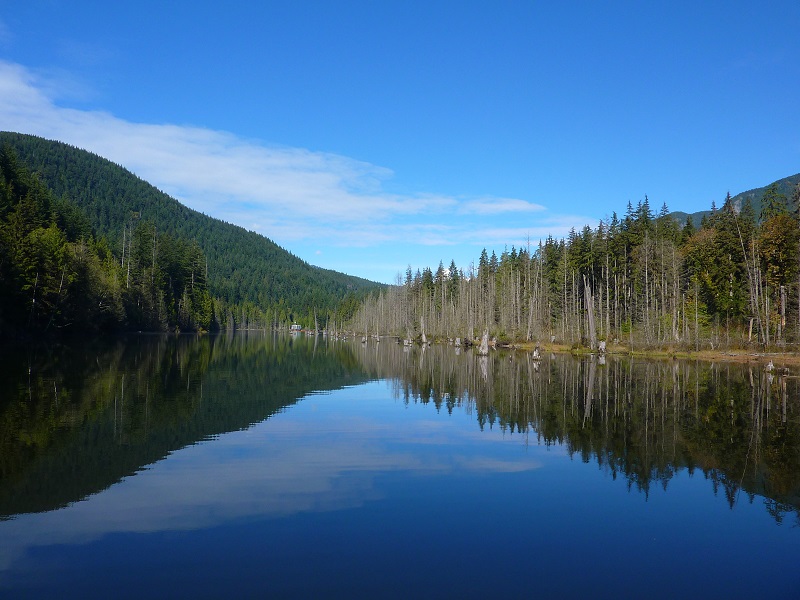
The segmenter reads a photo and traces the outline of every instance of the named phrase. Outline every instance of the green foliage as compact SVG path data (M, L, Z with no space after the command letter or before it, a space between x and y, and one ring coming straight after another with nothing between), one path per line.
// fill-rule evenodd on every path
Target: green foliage
M385 293L385 301L372 303L358 314L358 321L378 323L402 336L414 330L424 321L431 337L456 337L466 330L468 337L475 337L485 328L495 337L529 341L555 339L562 343L588 344L591 337L609 339L622 338L626 343L663 347L678 345L694 348L732 344L800 342L800 308L800 282L798 278L800 251L800 230L796 217L782 207L780 189L772 185L766 220L758 224L751 201L745 200L740 210L729 194L719 210L714 205L698 230L688 218L682 229L664 204L655 218L646 197L634 207L630 202L623 220L614 215L594 228L572 229L564 240L546 239L535 252L505 250L499 257L482 249L476 274L467 279L456 279L454 263L447 272L441 264L435 275L427 268L410 279L410 267L402 293Z
M115 257L105 238L95 239L82 212L65 197L56 200L37 178L30 173L7 145L0 152L0 193L3 199L0 219L0 326L5 331L20 335L35 335L56 331L96 331L125 327L156 330L175 328L183 330L210 329L213 325L213 303L206 283L203 254L196 242L188 242L157 231L153 223L132 218L125 226L120 258Z
M715 212L706 226L685 241L683 249L690 278L699 283L701 298L712 314L742 316L747 312L748 292L743 240L748 239L752 233L754 224L746 216L737 215L728 195L728 199L721 210Z
M760 226L759 243L763 268L768 284L774 288L787 285L796 279L798 268L798 251L800 247L800 229L796 220L789 213L784 212L776 214L768 219Z
M787 212L787 198L785 194L781 192L778 184L776 181L766 189L762 198L762 202L760 220L763 223L771 218L781 214Z
M208 273L207 290L218 301L222 312L217 316L221 325L264 327L276 322L286 322L289 314L298 315L298 322L309 326L308 315L352 314L343 304L351 293L359 298L379 284L308 264L261 235L207 216L184 206L123 168L88 152L60 143L22 134L2 132L0 142L11 146L19 157L60 198L68 198L75 208L64 212L60 225L70 236L85 237L86 225L76 213L76 209L86 215L96 236L107 238L116 255L121 258L128 234L134 234L132 265L146 270L148 252L152 245L135 237L153 233L136 230L135 223L140 220L157 226L158 235L167 234L169 240L194 240L207 263L190 269L173 261L189 259L182 248L165 247L162 256L165 263L152 273L150 289L137 280L138 292L125 302L129 309L136 309L133 321L144 327L158 326L173 314L181 314L190 305L194 311L198 301L205 306L203 321L208 315L208 302L189 297L184 301L180 287L188 276ZM159 275L173 278L165 283L163 306L151 287ZM0 215L4 209L3 192L0 188ZM156 319L143 315L153 311Z

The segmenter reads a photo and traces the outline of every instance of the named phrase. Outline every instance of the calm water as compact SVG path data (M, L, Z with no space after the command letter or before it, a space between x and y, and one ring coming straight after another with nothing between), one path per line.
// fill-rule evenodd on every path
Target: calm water
M367 344L257 335L228 337L139 337L104 345L18 351L5 355L0 373L0 597L320 597L800 597L800 379L768 376L757 368L703 363L579 359L548 355L538 364L522 353L495 353L483 359L447 346L407 350L393 343Z

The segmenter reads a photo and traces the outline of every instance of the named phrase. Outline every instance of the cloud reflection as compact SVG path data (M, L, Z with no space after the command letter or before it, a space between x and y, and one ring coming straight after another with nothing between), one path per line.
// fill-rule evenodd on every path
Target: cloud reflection
M491 431L478 432L470 416L459 413L431 417L431 407L387 402L388 384L383 382L342 390L326 396L313 395L288 410L244 431L232 432L176 452L102 492L54 512L23 515L0 524L0 536L5 540L0 551L0 569L8 568L37 546L86 543L113 533L141 533L208 528L236 519L277 518L304 512L334 511L359 507L383 497L376 478L399 473L409 476L424 477L464 472L505 473L537 469L541 464L529 453L519 453L519 441Z

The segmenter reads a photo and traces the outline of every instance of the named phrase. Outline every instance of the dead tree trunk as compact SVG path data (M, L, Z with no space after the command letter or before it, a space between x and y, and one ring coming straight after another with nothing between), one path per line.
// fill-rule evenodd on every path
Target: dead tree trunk
M484 356L488 355L488 340L489 334L488 329L484 329L482 337L480 346L478 352L479 355Z
M587 307L587 311L589 334L590 348L594 350L597 344L597 340L594 313L594 302L591 287L585 274L583 275L584 283L584 297Z

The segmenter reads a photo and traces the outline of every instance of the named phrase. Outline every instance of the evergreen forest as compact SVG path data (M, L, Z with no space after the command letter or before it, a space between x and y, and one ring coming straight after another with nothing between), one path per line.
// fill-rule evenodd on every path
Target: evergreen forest
M411 270L398 276L397 285L370 296L354 319L354 328L364 334L390 334L417 341L465 339L469 344L485 332L499 343L548 343L596 349L603 341L636 349L690 350L753 347L785 347L800 344L800 224L800 176L796 175L764 188L754 204L749 196L731 198L702 216L698 228L689 214L681 224L664 204L655 215L647 198L628 207L621 219L616 212L593 228L587 225L581 231L571 230L566 239L547 238L535 247L508 248L499 256L484 249L476 263L460 269L452 260L448 268L441 261L437 269Z
M665 204L655 214L647 197L591 227L570 231L566 239L547 238L537 245L480 254L476 264L407 270L389 287L307 264L264 237L191 210L123 168L84 150L33 136L3 132L0 137L0 329L18 336L63 332L267 329L295 323L315 328L347 326L361 334L395 335L410 340L474 340L485 333L501 343L551 343L596 349L601 342L629 347L695 350L752 347L786 348L800 344L800 174L764 187L724 199L721 207L690 215L670 212Z
M379 284L310 265L260 235L193 211L121 167L88 152L61 143L5 131L0 136L0 330L17 335L122 329L149 331L179 330L184 331L284 327L293 322L308 326L344 321L352 316L366 292Z

